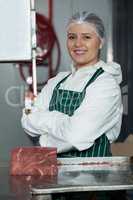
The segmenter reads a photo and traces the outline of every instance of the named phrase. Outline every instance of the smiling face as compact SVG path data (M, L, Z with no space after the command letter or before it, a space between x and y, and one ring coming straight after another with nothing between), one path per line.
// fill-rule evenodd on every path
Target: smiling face
M87 65L92 65L98 62L99 56L99 49L100 49L102 45L102 41L98 35L98 34L94 25L92 24L87 23L83 22L85 23L73 23L69 25L67 35L67 45L68 51L71 57L74 62L75 66L77 69L81 67L83 67Z

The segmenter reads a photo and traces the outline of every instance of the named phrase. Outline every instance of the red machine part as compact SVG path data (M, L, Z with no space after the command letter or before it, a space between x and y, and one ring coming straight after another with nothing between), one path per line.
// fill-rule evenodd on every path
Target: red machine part
M51 20L50 20L42 14L36 13L36 21L37 47L37 55L36 60L37 68L40 67L48 67L48 79L56 75L57 72L60 64L60 47L59 42L54 29L51 23ZM31 76L32 78L32 63L30 62L27 62L23 63L19 63L19 70L21 78L25 81L26 81L27 77L25 76L24 69L26 66L28 69L28 76ZM55 48L56 47L57 52L57 56L56 65L55 63L53 68L52 60L52 56L53 48ZM43 86L47 81L47 80L44 81L40 83L37 83L37 87ZM32 85L28 86L31 87L28 89L32 90Z

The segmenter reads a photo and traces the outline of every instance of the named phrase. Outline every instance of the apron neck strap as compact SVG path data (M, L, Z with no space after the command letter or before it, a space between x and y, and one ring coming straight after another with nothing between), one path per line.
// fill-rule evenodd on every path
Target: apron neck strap
M105 71L101 68L97 69L96 71L91 78L87 83L84 89L86 89L88 86L89 85L94 81L95 81L97 77L103 73Z

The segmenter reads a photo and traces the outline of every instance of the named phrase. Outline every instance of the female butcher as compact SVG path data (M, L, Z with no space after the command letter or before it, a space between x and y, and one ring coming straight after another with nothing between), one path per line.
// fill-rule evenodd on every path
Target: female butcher
M71 69L66 72L60 72L55 77L48 80L48 82L37 97L28 115L24 108L21 123L26 133L33 137L39 137L39 144L43 147L56 147L57 149L58 157L88 157L107 156L111 156L110 143L116 140L120 132L122 115L122 108L121 93L119 85L122 80L121 69L119 64L113 62L107 63L100 59L100 53L105 41L105 32L102 20L96 15L91 13L84 12L80 13L76 13L69 21L67 27L67 49L72 60Z
M105 32L102 20L96 14L90 14L86 12L76 13L69 21L67 27L67 46L69 54L72 60L71 69L66 72L60 72L53 78L49 80L35 100L34 104L31 108L30 113L25 109L23 111L22 120L21 118L22 126L26 133L32 137L36 137L39 138L39 144L43 147L56 147L58 157L96 157L111 156L110 144L117 139L120 132L122 117L122 106L121 93L119 85L121 83L122 79L121 69L119 64L113 62L107 63L100 59L100 53L105 41ZM101 192L97 193L84 193L76 195L68 194L68 199L91 199L91 194L96 199L108 200L111 199L109 193ZM32 99L33 95L28 92L28 96Z

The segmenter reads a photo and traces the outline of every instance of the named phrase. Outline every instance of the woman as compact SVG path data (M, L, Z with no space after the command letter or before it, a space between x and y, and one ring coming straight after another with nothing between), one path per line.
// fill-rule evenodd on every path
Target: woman
M111 156L110 143L117 139L120 132L122 115L122 108L121 93L119 85L122 81L121 68L117 63L106 63L100 59L100 52L104 44L105 34L104 26L102 20L94 14L89 14L86 12L81 13L76 13L70 20L67 27L67 48L73 63L69 72L61 72L55 77L49 80L38 96L31 110L30 114L27 115L24 110L22 118L22 126L29 135L34 137L39 136L39 142L41 146L52 147L57 147L58 157L72 157L79 156L77 157Z

